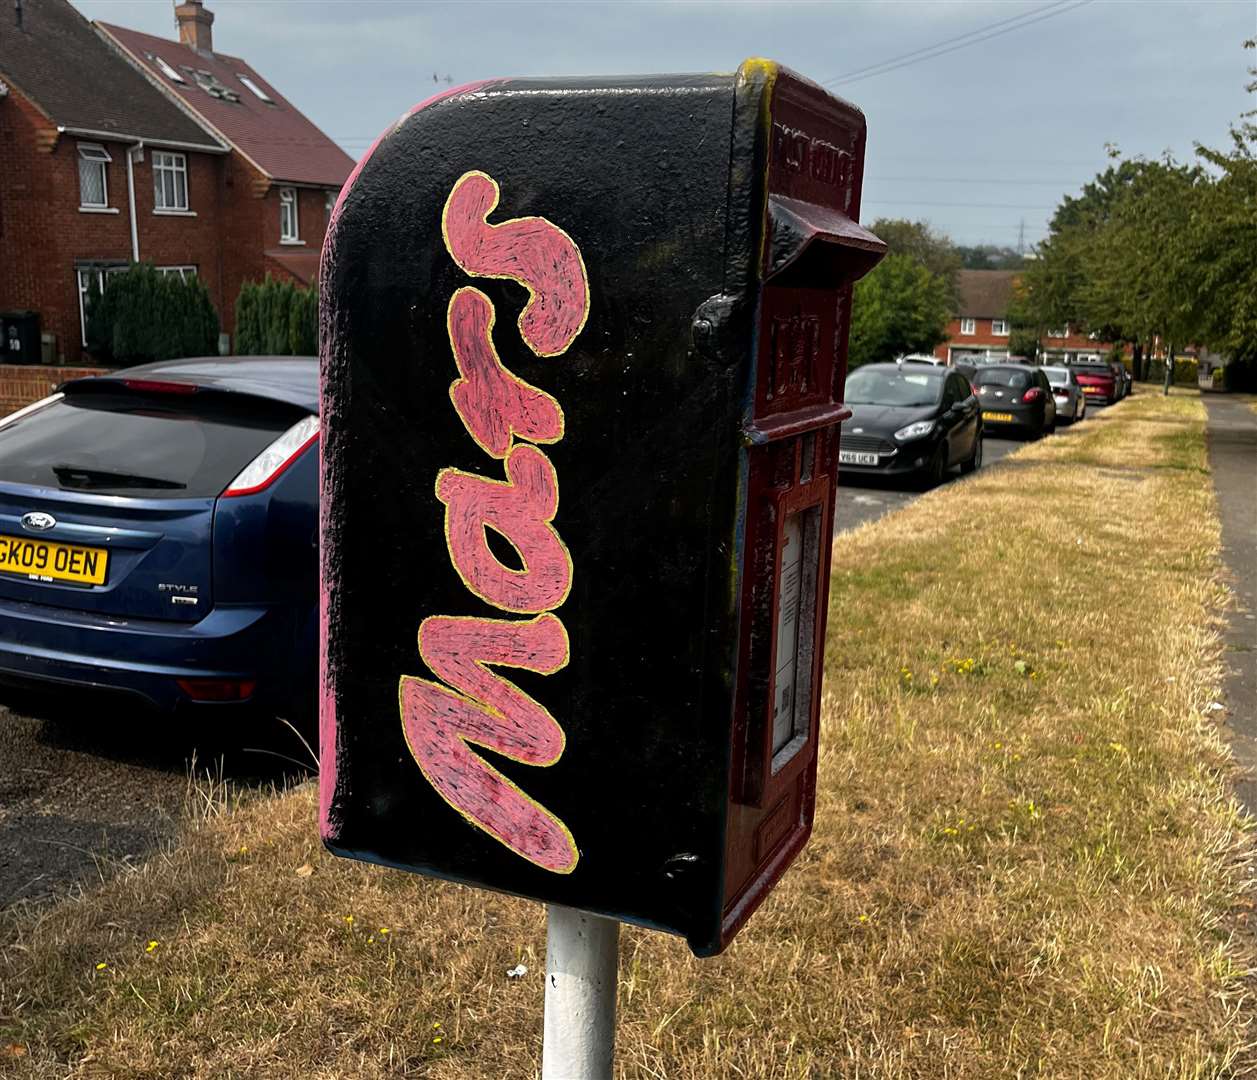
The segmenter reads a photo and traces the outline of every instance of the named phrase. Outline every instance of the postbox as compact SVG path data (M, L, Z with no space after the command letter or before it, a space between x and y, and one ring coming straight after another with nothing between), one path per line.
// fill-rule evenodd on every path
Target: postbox
M774 63L751 59L730 75L490 81L450 90L416 107L380 138L344 189L328 229L322 272L322 507L321 818L324 841L335 853L572 907L682 935L699 956L723 950L803 847L812 829L837 453L852 283L878 262L885 245L858 224L866 126L860 111Z

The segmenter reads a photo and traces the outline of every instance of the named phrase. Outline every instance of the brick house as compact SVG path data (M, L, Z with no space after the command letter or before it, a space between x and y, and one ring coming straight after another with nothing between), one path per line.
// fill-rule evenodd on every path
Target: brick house
M354 163L248 64L212 51L212 14L197 0L177 6L180 43L88 22L65 0L24 0L0 12L0 312L38 312L44 363L77 367L85 364L83 299L92 280L105 284L110 273L136 261L151 262L167 273L197 276L204 282L228 336L233 330L234 303L242 282L271 273L305 283L313 280L331 203ZM67 375L61 370L8 367L0 371L0 412L41 395Z
M1009 358L1011 327L1008 315L1017 278L1016 271L994 270L961 270L958 274L959 309L947 326L947 340L935 349L936 356L950 363L967 359L1000 360ZM1057 331L1051 331L1040 340L1040 358L1043 363L1067 363L1103 357L1111 346L1067 326Z

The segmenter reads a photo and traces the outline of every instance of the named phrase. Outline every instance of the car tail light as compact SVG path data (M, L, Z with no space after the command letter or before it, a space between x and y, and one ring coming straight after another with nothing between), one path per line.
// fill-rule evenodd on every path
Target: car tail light
M241 496L255 493L266 488L294 462L300 455L319 435L319 417L307 416L282 434L256 457L240 472L223 493L223 497Z
M189 394L196 393L199 388L193 384L156 380L134 379L123 379L122 384L129 389L145 392L179 394Z
M1043 396L1041 388L1037 387L1033 387L1024 392L1021 400L1025 403L1033 403L1039 400Z
M971 388L972 392L975 396L980 394L980 389L976 383L970 383Z
M256 687L256 680L243 680L196 678L176 679L177 684L189 698L195 701L216 702L227 702L244 701L252 696Z

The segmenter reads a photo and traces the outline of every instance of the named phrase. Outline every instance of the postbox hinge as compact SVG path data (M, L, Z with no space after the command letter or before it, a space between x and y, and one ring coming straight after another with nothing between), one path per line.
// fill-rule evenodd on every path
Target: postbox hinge
M736 358L736 353L731 352L731 346L736 343L738 322L743 313L739 298L719 293L701 303L694 313L691 324L691 333L694 350L708 360L728 362Z

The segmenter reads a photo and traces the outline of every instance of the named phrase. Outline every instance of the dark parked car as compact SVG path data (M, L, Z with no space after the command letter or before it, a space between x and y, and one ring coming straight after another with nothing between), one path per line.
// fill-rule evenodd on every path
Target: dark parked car
M1101 361L1090 361L1070 365L1091 404L1109 404L1118 400L1120 395L1117 376L1110 365Z
M1036 438L1055 430L1057 409L1051 386L1042 368L1020 364L986 365L977 371L975 379L985 428L990 432L1018 431L1031 434Z
M1074 423L1084 418L1086 411L1086 397L1072 369L1068 367L1044 367L1043 370L1049 380L1056 403L1058 422Z
M927 487L940 483L951 466L958 465L964 473L976 469L982 461L982 423L977 400L968 381L954 370L939 366L878 363L857 368L847 378L844 398L854 414L843 426L839 445L841 472L885 477L911 475Z
M0 677L13 682L117 690L161 709L238 710L251 704L284 715L308 716L317 670L317 567L318 361L308 358L207 358L162 362L68 382L49 398L0 420Z
M1118 360L1113 360L1108 363L1114 373L1115 379L1116 400L1121 400L1129 393L1131 382L1125 364Z

